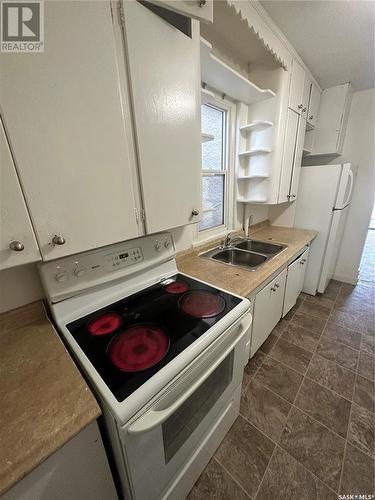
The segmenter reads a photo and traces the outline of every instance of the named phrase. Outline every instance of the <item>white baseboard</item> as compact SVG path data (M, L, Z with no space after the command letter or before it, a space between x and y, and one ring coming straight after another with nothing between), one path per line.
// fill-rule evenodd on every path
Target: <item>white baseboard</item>
M355 285L358 283L358 276L349 275L337 273L336 272L333 276L333 279L339 281Z

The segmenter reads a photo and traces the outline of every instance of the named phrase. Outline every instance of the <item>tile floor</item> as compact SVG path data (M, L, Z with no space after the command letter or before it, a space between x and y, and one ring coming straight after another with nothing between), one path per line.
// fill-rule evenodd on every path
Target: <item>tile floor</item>
M374 494L375 418L374 374L375 358L375 336L374 327L375 285L367 273L357 286L331 281L324 295L313 297L301 294L297 304L277 326L267 340L245 368L240 415L189 495L188 500L335 500L339 494ZM368 255L368 261L372 261L374 256Z

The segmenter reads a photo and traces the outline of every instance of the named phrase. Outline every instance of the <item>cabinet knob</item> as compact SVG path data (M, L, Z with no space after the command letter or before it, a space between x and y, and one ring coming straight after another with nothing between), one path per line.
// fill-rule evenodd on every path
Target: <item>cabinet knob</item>
M207 1L208 0L199 0L198 2L198 6L200 7L204 7L206 5Z
M296 198L296 195L294 194L290 196L293 198Z
M199 210L195 209L193 209L191 213L193 217L194 216L198 216L199 214Z
M19 241L12 241L9 246L9 247L11 250L19 252L24 250L24 245Z
M66 241L64 237L60 235L55 235L52 239L52 243L55 245L64 245Z
M299 104L301 105L298 105L298 109L302 109L303 108L303 104Z
M307 108L303 108L302 111L304 113L305 113Z
M309 120L311 120L315 117L312 115L311 115L309 116Z
M276 283L275 284L274 286L276 289L279 288L280 285Z

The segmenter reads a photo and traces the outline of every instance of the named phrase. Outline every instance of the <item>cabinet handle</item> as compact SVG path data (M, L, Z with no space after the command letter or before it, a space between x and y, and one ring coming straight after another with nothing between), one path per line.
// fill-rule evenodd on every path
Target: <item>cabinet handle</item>
M298 105L298 109L302 109L303 108L303 104L299 104L301 105Z
M312 120L313 119L313 115L310 115L309 118L309 120Z
M306 112L306 108L303 108L302 111L304 114Z
M197 209L193 209L191 213L193 217L194 216L198 216L199 215L199 211Z
M275 289L277 288L271 287L271 291L273 291L273 292L277 290Z
M15 241L17 240L13 241L9 244L9 247L11 250L19 252L24 250L24 245L19 241Z
M290 199L292 195L289 194L285 196L289 199L288 200Z
M305 262L303 261L300 262L301 265L305 265Z
M305 263L308 261L306 259L302 259L302 262Z
M206 5L207 1L208 0L199 0L198 2L198 6L200 7L204 7Z
M294 194L290 196L292 196L292 198L296 198L296 195Z
M275 284L274 286L276 289L279 288L280 285L276 283Z
M55 245L64 245L66 241L64 237L60 235L55 235L52 239L52 243Z

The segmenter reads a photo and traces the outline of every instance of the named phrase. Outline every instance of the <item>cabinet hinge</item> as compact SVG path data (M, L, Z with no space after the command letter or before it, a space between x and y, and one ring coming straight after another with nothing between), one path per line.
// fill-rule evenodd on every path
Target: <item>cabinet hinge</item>
M125 27L125 18L123 9L122 0L120 0L118 3L118 14L120 26L124 29Z

